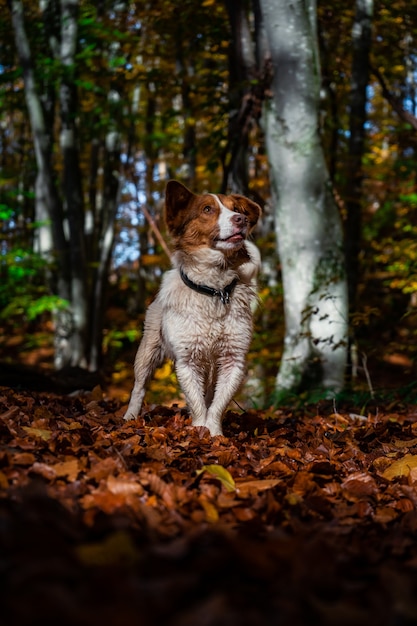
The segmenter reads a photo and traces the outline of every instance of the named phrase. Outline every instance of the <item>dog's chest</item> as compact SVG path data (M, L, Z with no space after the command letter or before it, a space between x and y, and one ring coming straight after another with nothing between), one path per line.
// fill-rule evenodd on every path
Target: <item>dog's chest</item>
M217 298L195 293L185 287L170 304L165 308L162 325L163 339L168 350L174 359L181 354L199 353L203 358L213 358L232 349L246 351L250 342L252 329L252 318L250 306L250 298L246 287L237 286L228 304L224 304Z

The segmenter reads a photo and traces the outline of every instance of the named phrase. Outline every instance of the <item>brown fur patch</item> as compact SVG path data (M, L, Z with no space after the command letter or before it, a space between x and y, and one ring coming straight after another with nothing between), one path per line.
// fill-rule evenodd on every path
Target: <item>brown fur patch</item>
M166 189L165 201L165 218L168 229L174 240L175 247L178 247L180 239L182 249L190 251L198 247L212 247L219 233L218 220L220 209L216 200L211 194L197 195L177 181L173 180L168 182ZM260 216L261 212L259 205L245 197L237 194L228 195L218 194L219 201L232 211L245 215L249 223L248 235L256 224ZM228 259L236 256L237 265L247 260L239 257L239 249L224 252ZM241 256L246 256L246 252L242 250Z

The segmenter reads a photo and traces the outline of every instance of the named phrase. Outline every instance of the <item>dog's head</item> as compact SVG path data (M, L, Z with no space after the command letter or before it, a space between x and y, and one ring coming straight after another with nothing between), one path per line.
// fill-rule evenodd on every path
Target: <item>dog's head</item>
M172 180L167 183L165 198L165 217L168 229L178 247L190 250L200 247L207 247L228 252L241 249L243 243L255 226L261 214L259 205L243 196L235 194L227 196L220 194L208 194L198 195L192 192L180 182Z

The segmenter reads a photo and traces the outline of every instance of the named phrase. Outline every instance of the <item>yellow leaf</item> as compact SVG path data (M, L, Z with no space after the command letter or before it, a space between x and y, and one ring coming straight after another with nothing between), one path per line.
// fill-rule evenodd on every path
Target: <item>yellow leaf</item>
M41 438L45 441L49 440L52 435L52 431L45 429L35 428L33 427L23 426L23 429L26 431L28 435Z
M229 472L223 466L219 465L211 464L213 465L205 465L199 470L197 470L197 475L199 475L205 471L215 478L219 480L228 492L235 491L236 487L235 482L233 478Z
M203 508L205 512L206 517L206 521L210 523L214 523L218 522L219 518L219 514L215 506L209 501L204 498L199 498L200 503Z
M386 468L382 474L382 476L388 480L391 480L397 477L406 476L410 474L411 469L417 468L417 455L407 454L399 459L395 461Z

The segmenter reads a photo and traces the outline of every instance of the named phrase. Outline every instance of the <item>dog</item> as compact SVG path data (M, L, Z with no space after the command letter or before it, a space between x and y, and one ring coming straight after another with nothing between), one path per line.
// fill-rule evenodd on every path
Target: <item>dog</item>
M252 308L257 299L256 279L261 263L260 251L248 238L261 216L261 206L241 195L195 194L175 179L167 183L165 195L165 221L174 245L172 260L173 268L164 274L159 292L146 313L143 334L134 363L135 382L124 420L136 419L142 407L146 385L156 369L167 358L174 360L176 373L192 417L192 426L205 426L212 436L222 435L222 416L245 377L246 358L252 336Z

